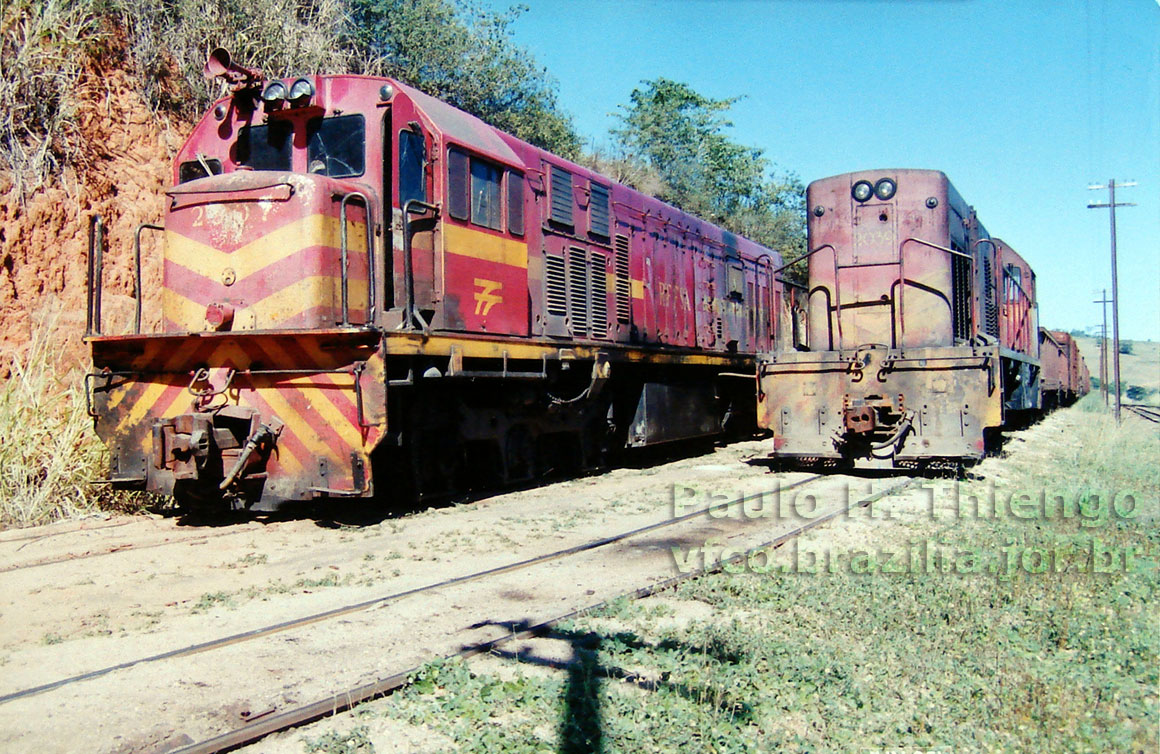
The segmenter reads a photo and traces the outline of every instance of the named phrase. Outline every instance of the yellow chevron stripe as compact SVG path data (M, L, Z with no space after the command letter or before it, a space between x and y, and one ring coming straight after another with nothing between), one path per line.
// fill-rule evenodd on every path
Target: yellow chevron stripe
M321 245L339 248L341 223L338 218L315 213L262 236L230 253L224 252L171 230L165 231L166 258L206 278L217 281L226 267L234 270L239 281L311 245ZM366 224L348 221L348 250L361 253L366 247Z
M339 278L327 276L313 276L302 279L287 287L275 292L239 311L234 317L239 323L247 321L246 314L253 314L253 329L270 328L298 314L306 309L321 305L341 306L341 282ZM205 329L205 307L188 299L175 290L165 288L162 293L162 307L168 318L175 322L183 323L192 329ZM352 311L365 308L367 289L366 280L349 280L348 285L348 303Z
M514 266L527 269L527 243L451 224L446 222L443 226L443 240L444 250L448 253Z
M326 422L340 437L346 445L352 448L362 447L363 442L361 430L350 422L337 408L325 394L311 397L307 391L341 390L345 399L349 394L353 399L353 375L348 379L344 377L348 384L339 383L335 375L321 374L316 377L303 376L285 380L279 383L282 387L291 387L302 393L307 399L311 408L322 416ZM273 342L266 342L261 345L271 356L281 359L285 363L290 363L290 356ZM318 380L335 387L319 387ZM354 401L350 400L351 406L354 407Z
M307 450L313 458L318 456L335 457L329 445L325 443L283 396L275 388L258 388L261 397L273 410L286 427L285 431L290 431ZM290 451L286 450L285 457L291 459L297 468L297 474L304 471L301 461Z
M161 395L170 385L164 382L154 382L149 385L140 398L129 410L119 422L118 427L134 428L152 408Z

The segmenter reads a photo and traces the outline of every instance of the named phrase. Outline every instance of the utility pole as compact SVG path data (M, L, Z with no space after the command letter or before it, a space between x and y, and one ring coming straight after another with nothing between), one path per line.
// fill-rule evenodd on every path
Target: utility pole
M1117 203L1115 199L1116 184L1114 179L1110 179L1107 186L1088 186L1089 190L1096 190L1109 189L1109 201L1105 203L1089 203L1087 208L1108 208L1110 213L1111 245L1112 301L1113 335L1113 361L1114 377L1116 388L1115 417L1117 424L1121 421L1121 406L1120 351L1118 321L1118 281L1116 251L1116 218L1115 211L1117 206L1137 206L1133 203ZM1125 182L1120 187L1129 187L1138 185L1134 182Z
M1107 406L1109 401L1109 392L1107 382L1108 375L1107 360L1107 304L1111 302L1107 297L1107 290L1103 289L1100 300L1092 302L1102 304L1103 322L1101 333L1100 352L1100 375L1101 393L1104 399L1105 406Z

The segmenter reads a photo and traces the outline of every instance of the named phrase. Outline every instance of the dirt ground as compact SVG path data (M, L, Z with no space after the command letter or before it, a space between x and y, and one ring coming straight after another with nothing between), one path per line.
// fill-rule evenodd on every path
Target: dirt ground
M672 517L675 501L688 512L711 502L771 491L811 475L800 472L773 472L761 462L769 448L751 441L645 469L629 468L357 526L319 518L258 520L194 527L176 518L121 518L73 522L0 534L0 696L146 657L541 555ZM830 477L806 486L801 496L782 495L780 515L753 514L719 518L702 517L612 546L512 573L381 603L303 627L187 656L140 664L32 696L0 702L0 737L7 751L74 751L81 735L89 751L143 751L212 736L270 710L280 712L410 668L430 658L509 633L510 624L548 619L678 573L672 547L698 548L711 538L736 549L757 546L818 513L899 482L897 477L870 475L862 478ZM809 536L858 540L905 535L907 517L928 515L929 495L910 492L888 499L892 516L840 518ZM1007 457L987 460L978 472L1000 479L1009 464L1032 463L1038 439L1066 442L1075 419L1061 412L1012 439ZM296 734L263 742L262 751Z
M804 533L796 542L796 548L788 545L776 551L773 566L791 565L797 551L838 555L856 550L878 550L904 547L907 543L925 536L942 519L953 516L951 499L947 492L954 481L943 479L927 479L899 494L887 496L875 503L873 515L863 511ZM315 741L333 732L346 734L358 727L377 752L434 752L455 749L455 742L431 727L409 723L392 715L392 699L388 697L361 704L358 710L367 714L341 713L300 728L275 734L239 751L255 754L298 754L309 741ZM1083 414L1066 409L1025 430L1010 433L1003 454L987 459L971 471L975 480L1000 486L1018 470L1032 465L1049 453L1044 448L1079 451L1082 447ZM489 653L470 659L471 670L501 676L536 673L565 675L574 650L570 644L553 638L535 638L504 645L504 656L535 657L537 662L515 662ZM663 592L646 599L645 607L662 605L668 621L678 625L714 620L714 609L705 602L682 600ZM614 618L597 619L600 631L608 636L634 627L622 625ZM553 668L538 660L551 660L561 664Z

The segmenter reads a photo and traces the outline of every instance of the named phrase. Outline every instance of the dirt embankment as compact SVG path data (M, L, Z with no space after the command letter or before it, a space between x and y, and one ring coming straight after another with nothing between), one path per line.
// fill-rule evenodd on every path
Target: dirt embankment
M165 187L169 181L171 160L189 126L159 118L145 105L134 77L120 69L94 70L84 78L82 103L74 118L88 148L76 169L70 169L22 201L11 176L0 172L0 354L19 354L50 312L58 312L56 339L67 366L84 364L87 358L81 339L85 325L87 249L90 217L96 212L106 221L108 238L104 281L104 320L106 332L119 333L132 325L134 288L132 264L134 232L142 222L158 222L162 215ZM148 329L159 321L160 236L147 233L143 239L144 328ZM7 359L0 359L0 375L8 371Z

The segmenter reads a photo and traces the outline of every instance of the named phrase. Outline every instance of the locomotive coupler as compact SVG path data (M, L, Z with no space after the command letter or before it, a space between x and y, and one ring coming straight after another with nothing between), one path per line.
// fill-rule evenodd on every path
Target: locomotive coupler
M255 451L267 445L272 447L283 426L282 422L273 418L269 424L264 423L253 433L249 436L243 449L236 461L219 486L219 489L224 491L230 487L244 468L250 457Z

